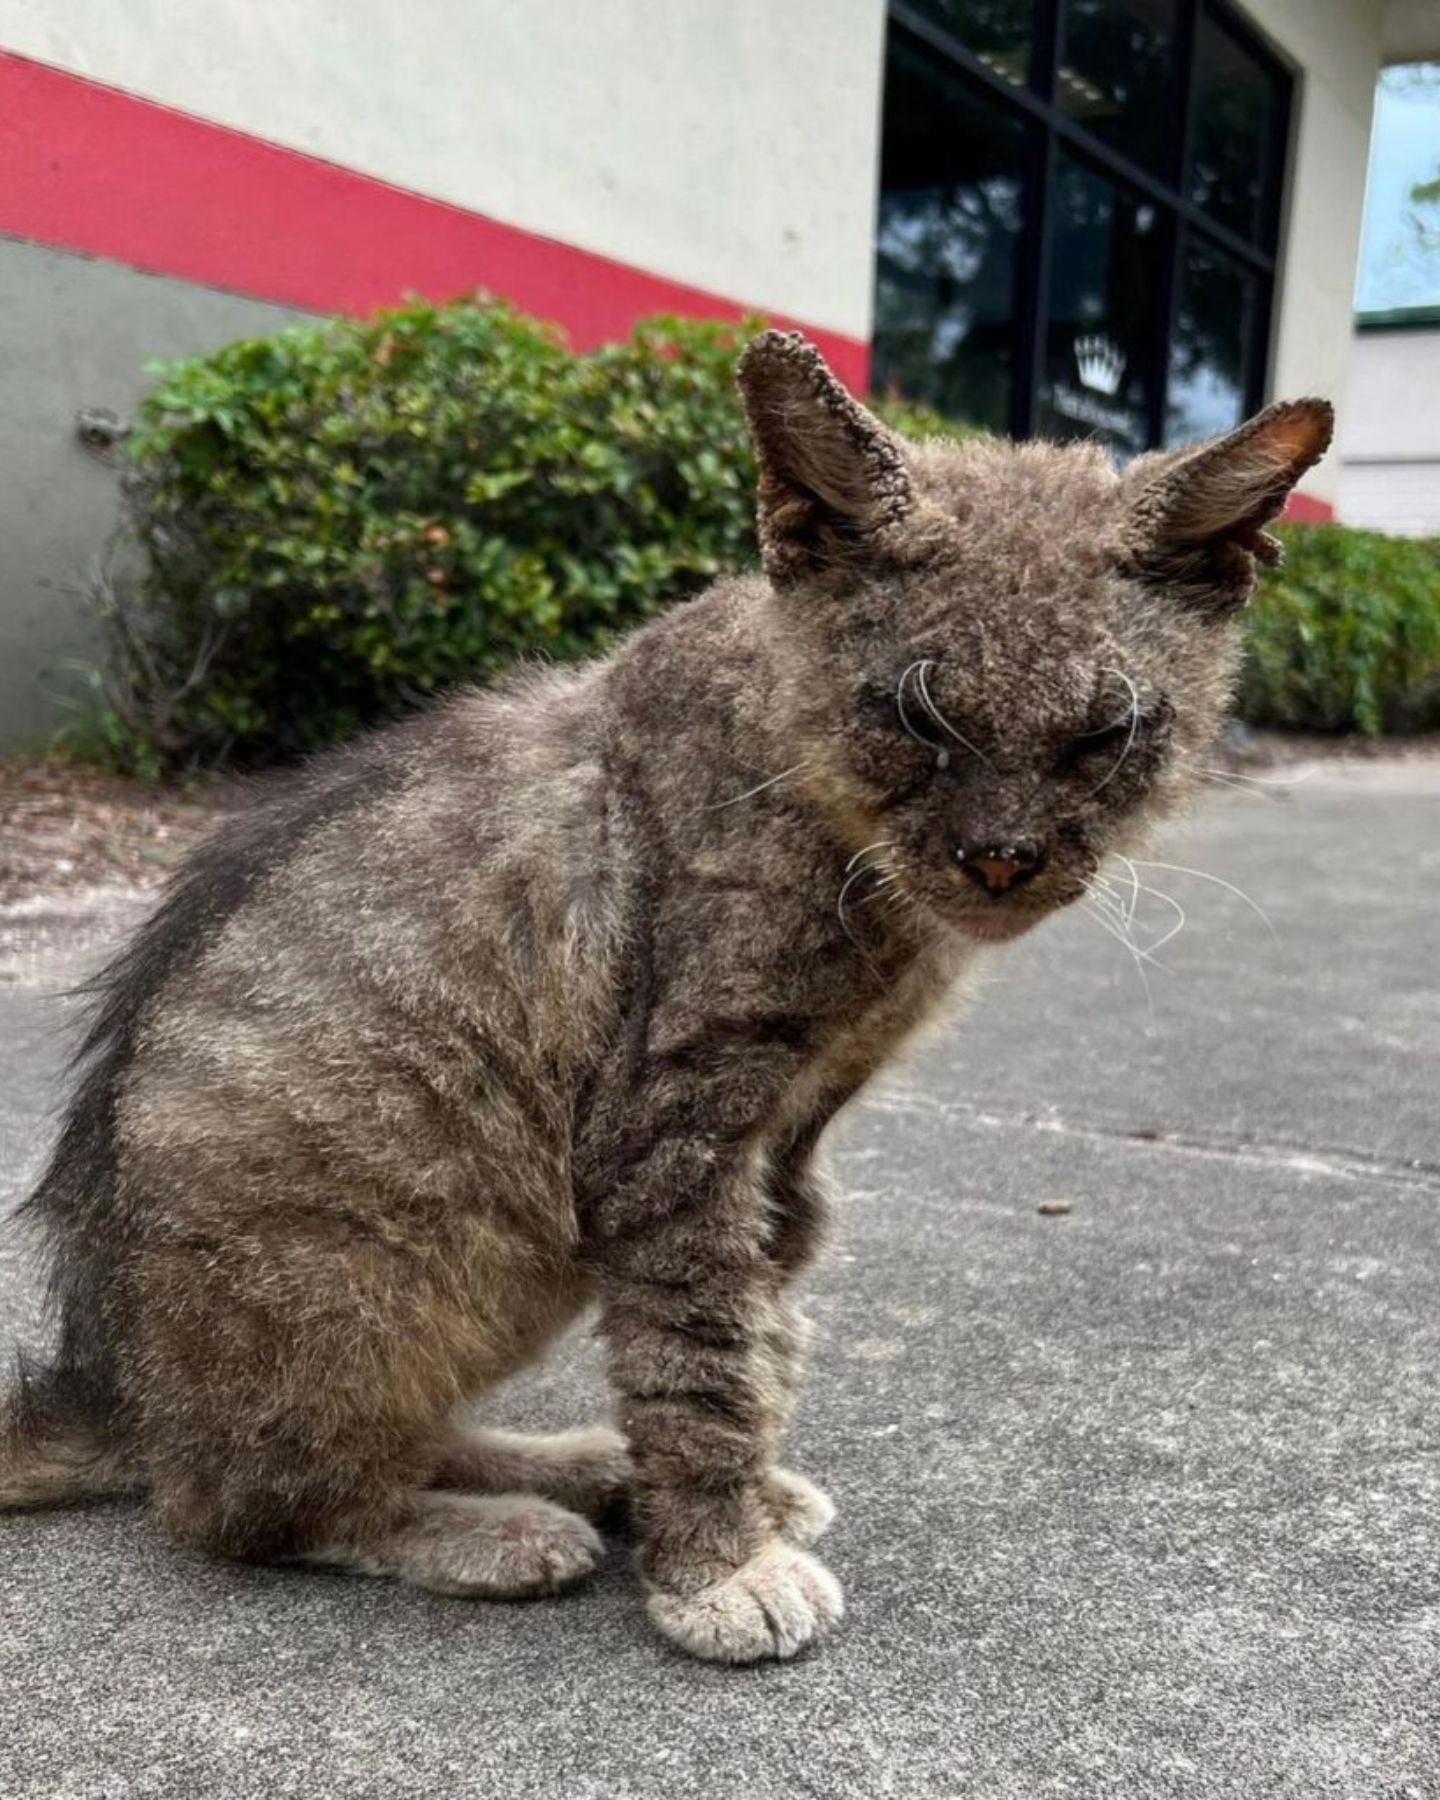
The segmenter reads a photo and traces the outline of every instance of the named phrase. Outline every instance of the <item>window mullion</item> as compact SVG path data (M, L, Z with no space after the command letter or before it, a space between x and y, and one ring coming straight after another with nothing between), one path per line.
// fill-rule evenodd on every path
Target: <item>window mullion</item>
M1164 443L1168 408L1171 355L1181 283L1181 267L1189 227L1179 213L1171 212L1168 223L1169 240L1163 275L1156 297L1156 330L1161 362L1152 394L1149 440L1152 449ZM1190 0L1180 9L1176 45L1176 93L1179 99L1180 115L1172 173L1176 193L1186 195L1194 114L1195 54L1199 0Z
M1049 108L1055 105L1057 71L1063 27L1061 16L1062 0L1035 0L1030 87Z
M1038 399L1044 379L1049 322L1049 288L1053 233L1051 229L1057 152L1055 133L1047 127L1034 132L1029 155L1028 182L1029 213L1017 285L1020 298L1013 431L1020 438L1035 434Z

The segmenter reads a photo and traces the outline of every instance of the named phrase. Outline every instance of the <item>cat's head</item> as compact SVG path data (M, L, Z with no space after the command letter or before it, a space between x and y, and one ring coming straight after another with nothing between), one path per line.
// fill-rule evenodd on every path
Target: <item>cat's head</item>
M1275 404L1228 436L1191 449L1142 457L1121 474L1096 446L982 441L903 442L845 393L814 348L795 335L768 331L747 347L738 378L759 460L759 534L806 787L832 810L845 835L927 909L976 939L1008 938L1082 894L1106 853L1135 847L1149 825L1178 805L1221 727L1240 653L1241 621L1258 562L1277 562L1281 548L1263 529L1331 439L1332 409L1321 399Z

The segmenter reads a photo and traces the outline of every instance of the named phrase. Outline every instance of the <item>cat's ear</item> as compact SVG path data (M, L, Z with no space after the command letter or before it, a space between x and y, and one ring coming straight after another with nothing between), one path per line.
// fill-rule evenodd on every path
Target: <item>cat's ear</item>
M1254 585L1254 563L1279 564L1283 546L1263 528L1280 515L1295 484L1327 451L1333 432L1333 410L1328 401L1314 398L1275 403L1226 436L1177 454L1139 460L1126 477L1135 490L1130 527L1138 565L1155 577L1212 595L1220 606L1243 605Z
M913 510L914 492L901 441L847 393L831 372L819 352L799 335L770 330L750 341L739 362L737 380L759 464L758 533L765 572L779 585L874 554L886 532Z

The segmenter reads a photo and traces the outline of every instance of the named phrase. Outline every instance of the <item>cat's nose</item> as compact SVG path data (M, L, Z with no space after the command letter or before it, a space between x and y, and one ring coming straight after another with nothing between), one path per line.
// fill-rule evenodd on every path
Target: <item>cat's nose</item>
M1033 840L1020 838L998 842L978 841L966 838L956 852L957 860L965 874L991 894L999 894L1019 885L1035 873L1041 861L1040 847Z

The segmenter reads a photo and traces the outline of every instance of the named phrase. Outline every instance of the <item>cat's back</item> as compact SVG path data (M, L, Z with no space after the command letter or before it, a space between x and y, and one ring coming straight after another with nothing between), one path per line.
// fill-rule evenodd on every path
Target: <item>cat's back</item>
M594 671L527 675L492 693L469 693L316 764L266 797L204 846L161 910L109 973L97 1031L109 1030L127 1070L123 1113L131 1135L202 1140L242 1117L274 1133L287 1121L337 1144L405 1140L425 1117L467 1116L478 1084L556 1094L569 1061L583 1055L611 984L607 945L621 933L609 882L603 769L595 752Z

